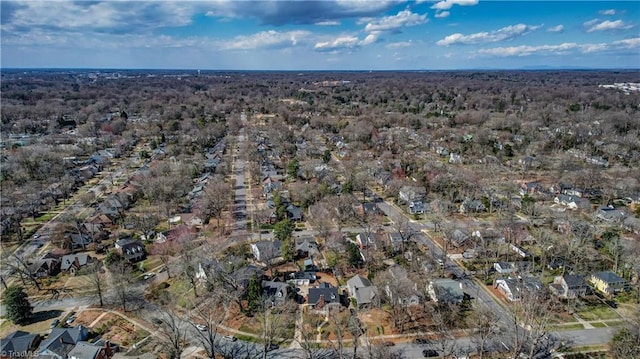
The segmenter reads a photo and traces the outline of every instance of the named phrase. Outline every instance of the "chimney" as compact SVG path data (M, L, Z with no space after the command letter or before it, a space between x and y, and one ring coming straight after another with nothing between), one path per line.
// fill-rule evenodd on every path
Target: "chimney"
M325 303L325 301L324 294L321 294L319 298L318 303L317 302L316 306L318 309L322 309L324 307Z

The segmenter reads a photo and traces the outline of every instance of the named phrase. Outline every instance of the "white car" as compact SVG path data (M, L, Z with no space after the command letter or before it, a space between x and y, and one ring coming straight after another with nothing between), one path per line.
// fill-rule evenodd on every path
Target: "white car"
M198 330L202 331L206 331L207 329L208 328L204 325L200 324L196 324L195 326Z

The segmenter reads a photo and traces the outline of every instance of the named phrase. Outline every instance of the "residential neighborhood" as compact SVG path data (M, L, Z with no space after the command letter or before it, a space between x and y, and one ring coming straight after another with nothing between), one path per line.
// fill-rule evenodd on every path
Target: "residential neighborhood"
M639 232L640 201L637 92L628 95L598 86L603 80L612 83L635 74L600 72L581 75L589 102L570 93L577 84L568 72L557 76L553 91L541 83L544 74L521 72L471 75L433 74L379 76L356 73L326 84L324 74L256 73L249 78L237 74L169 73L162 75L132 72L113 79L97 75L105 84L96 86L87 72L60 74L59 87L98 86L116 100L119 86L139 86L126 92L166 97L164 86L187 89L160 113L161 104L115 101L90 120L67 114L41 130L3 128L2 271L3 317L0 323L3 358L29 353L42 358L197 358L320 357L415 358L431 353L448 358L544 358L574 350L597 353L610 351L618 333L632 324L640 306ZM3 106L14 117L22 89L46 81L59 83L47 73L26 76L3 73ZM626 128L605 119L614 109ZM495 95L487 82L510 89ZM60 171L41 174L52 160ZM566 94L548 98L547 91ZM42 89L46 99L55 95Z

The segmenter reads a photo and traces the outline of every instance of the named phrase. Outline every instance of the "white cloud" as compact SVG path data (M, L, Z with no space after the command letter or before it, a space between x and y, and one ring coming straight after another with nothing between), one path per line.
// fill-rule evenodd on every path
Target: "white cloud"
M300 30L284 32L280 32L273 30L269 30L250 35L237 36L231 40L225 41L220 44L221 48L229 50L248 50L260 48L275 48L293 46L299 45L310 37L311 33L307 31Z
M466 6L470 6L477 5L479 1L477 0L445 0L438 2L431 7L432 9L441 10L449 10L453 5Z
M385 46L386 48L393 49L410 47L414 44L413 43L410 39L409 41L400 42L390 43Z
M364 30L368 32L377 31L399 31L402 27L409 26L413 26L425 23L427 20L427 14L421 14L414 13L409 10L398 11L397 15L388 16L371 21L366 25Z
M509 47L501 47L479 50L478 53L485 55L489 55L505 57L514 56L529 56L538 53L561 53L578 48L580 46L576 43L565 43L558 45L546 45L534 46L524 45Z
M525 35L540 28L541 25L534 26L522 24L518 24L509 26L490 32L483 32L467 35L457 33L447 36L443 39L437 41L437 45L446 46L456 44L475 44L495 42L511 39L520 36Z
M372 32L366 36L360 43L360 44L364 46L374 43L378 40L380 33L378 32Z
M547 29L548 32L560 33L564 31L564 26L560 24L560 25L555 26Z
M328 21L324 21L316 22L315 25L322 26L336 26L340 25L340 23L339 21L331 20L326 20Z
M600 23L598 19L594 19L583 24L586 28L586 32L604 31L621 30L631 29L632 25L628 24L621 20L617 20L613 21L605 20Z
M613 9L606 9L608 10L603 10L599 11L599 14L604 15L615 15L616 13L617 12Z
M450 12L448 11L437 11L435 15L435 18L445 18L449 16L450 14Z
M640 37L636 37L638 38L634 38L619 40L612 42L612 46L613 45L618 48L625 49L629 49L640 48Z
M573 51L579 51L583 53L593 53L616 50L633 50L640 49L640 37L636 38L632 38L614 41L610 43L589 43L585 44L569 43L565 43L557 45L545 45L533 46L525 45L510 47L501 47L479 50L477 53L484 55L488 55L504 57L523 56L528 56L536 54L564 54Z
M348 48L352 48L358 45L360 41L356 36L343 35L329 41L319 42L315 44L314 49L320 51L330 51L340 49Z

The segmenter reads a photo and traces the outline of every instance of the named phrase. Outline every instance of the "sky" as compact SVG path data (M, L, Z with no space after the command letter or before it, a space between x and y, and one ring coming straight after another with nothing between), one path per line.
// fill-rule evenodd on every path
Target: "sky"
M640 68L640 1L492 1L464 0L420 1L385 0L193 1L156 0L152 1L56 1L0 1L1 21L1 68L79 68L245 70L427 70L570 68Z

